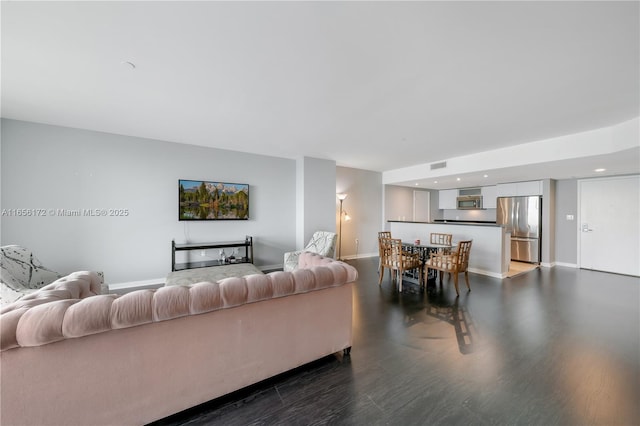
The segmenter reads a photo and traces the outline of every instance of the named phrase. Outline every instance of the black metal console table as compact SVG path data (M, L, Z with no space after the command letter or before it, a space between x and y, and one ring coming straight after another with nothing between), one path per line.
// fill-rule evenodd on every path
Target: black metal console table
M181 270L205 267L218 266L234 263L253 263L253 238L250 236L246 236L244 241L216 242L192 243L185 243L177 244L172 239L172 271L177 271ZM244 248L244 256L238 257L232 261L210 260L195 262L189 262L176 264L176 251L183 251L204 250L213 249L224 249L226 248Z

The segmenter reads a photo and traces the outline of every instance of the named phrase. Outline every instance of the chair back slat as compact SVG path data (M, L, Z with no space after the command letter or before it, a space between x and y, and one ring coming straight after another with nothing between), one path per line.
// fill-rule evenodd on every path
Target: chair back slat
M380 252L380 262L383 267L393 267L393 252L392 239L382 238L379 240Z
M447 245L451 245L452 239L452 234L436 233L431 233L430 236L430 241L432 244Z
M389 231L379 231L378 234L379 252L380 262L382 262L383 254L382 243L382 239L390 239L391 237L391 232Z
M471 240L467 241L461 241L459 242L456 255L457 257L458 271L462 272L467 270L468 266L470 250L471 249L472 241Z

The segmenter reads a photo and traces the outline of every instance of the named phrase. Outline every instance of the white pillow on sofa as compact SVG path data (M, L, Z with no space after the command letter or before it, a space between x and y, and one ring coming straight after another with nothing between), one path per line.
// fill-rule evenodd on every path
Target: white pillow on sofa
M35 257L31 251L23 247L16 245L0 246L0 281L14 290L20 292L25 289L38 289L52 282L61 277L60 274L43 266L41 262Z
M14 302L26 294L28 294L52 282L61 277L60 274L43 266L30 250L17 245L0 246L0 281L1 285L0 294L0 305L5 305Z
M33 292L38 290L36 289L24 289L20 291L15 290L7 285L3 282L0 282L0 306L7 305L14 302L18 300L25 295Z

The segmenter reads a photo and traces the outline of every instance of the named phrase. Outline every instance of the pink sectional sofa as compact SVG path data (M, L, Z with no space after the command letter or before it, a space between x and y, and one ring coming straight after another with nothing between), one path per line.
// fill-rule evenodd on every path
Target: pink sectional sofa
M78 272L63 278L1 309L0 369L1 425L142 425L242 388L338 351L349 351L352 344L352 286L357 277L356 269L345 263L306 252L299 259L300 269L290 272L276 272L195 284L137 291L120 296L100 293L101 280L95 272Z

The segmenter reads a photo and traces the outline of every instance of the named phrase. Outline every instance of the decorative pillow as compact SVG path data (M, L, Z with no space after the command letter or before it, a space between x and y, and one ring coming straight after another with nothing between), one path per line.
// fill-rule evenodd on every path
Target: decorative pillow
M38 290L32 289L24 289L21 291L17 291L2 282L0 285L0 306L7 305L14 302L18 300L25 295L33 292Z
M60 274L45 267L41 263L29 250L23 247L15 245L6 246L0 247L0 281L15 291L20 292L24 290L32 290L40 288L52 282L61 277Z

